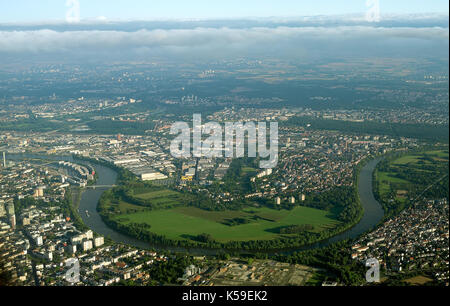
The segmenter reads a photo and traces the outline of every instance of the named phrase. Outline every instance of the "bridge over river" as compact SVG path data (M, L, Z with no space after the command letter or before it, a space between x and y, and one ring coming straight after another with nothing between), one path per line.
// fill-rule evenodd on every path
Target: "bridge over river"
M91 189L101 189L105 188L108 189L118 186L116 185L90 185L92 186L87 186L84 188Z

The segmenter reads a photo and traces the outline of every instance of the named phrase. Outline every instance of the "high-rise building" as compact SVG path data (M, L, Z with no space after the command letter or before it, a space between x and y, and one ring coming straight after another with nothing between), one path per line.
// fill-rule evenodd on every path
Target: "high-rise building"
M35 240L35 244L38 246L44 245L43 244L43 240L42 236L34 236L33 239Z
M30 225L30 219L25 217L23 217L22 220L22 225L26 226L29 225Z
M11 227L13 230L16 228L16 216L14 215L10 215L10 220L9 218Z
M9 216L15 215L14 203L15 202L11 201L7 203L7 212Z
M44 189L46 189L42 186L37 188L36 188L34 192L34 197L43 197L44 195Z
M276 205L280 205L281 203L281 199L282 198L278 197L276 199Z
M1 201L0 204L0 217L5 217L6 215L6 211L5 206L3 202L3 200L0 200Z
M6 168L6 156L4 151L3 154L3 167Z
M87 230L89 231L86 231L85 235L86 239L93 239L93 231L91 230Z
M104 237L98 237L94 239L94 245L95 247L99 247L103 245L104 243Z
M93 244L92 240L85 240L87 241L83 241L82 246L83 251L87 251L92 249L93 248Z

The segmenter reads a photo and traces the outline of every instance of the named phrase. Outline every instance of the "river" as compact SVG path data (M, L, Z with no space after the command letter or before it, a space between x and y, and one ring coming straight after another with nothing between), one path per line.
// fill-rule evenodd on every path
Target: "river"
M379 157L367 163L361 170L358 180L358 192L364 212L360 222L350 229L328 239L306 246L299 248L287 249L272 251L259 251L273 254L276 253L291 253L297 251L322 247L343 240L356 238L362 234L374 228L380 221L383 217L384 213L382 207L374 197L372 190L372 175L378 163L383 159ZM99 234L109 238L118 243L126 244L145 249L168 250L175 252L186 252L197 255L213 255L225 252L228 250L217 249L186 248L165 246L156 246L136 239L117 232L106 225L97 211L97 205L101 195L109 188L99 188L97 189L88 189L83 192L79 207L79 213L84 223L91 229ZM98 175L96 185L115 185L117 178L117 173L110 168L97 164L93 165ZM57 160L74 161L72 157L58 156L27 155L21 154L10 157L11 159L38 158ZM75 160L81 164L87 162ZM240 251L244 253L250 253L250 251ZM240 250L229 250L235 252Z

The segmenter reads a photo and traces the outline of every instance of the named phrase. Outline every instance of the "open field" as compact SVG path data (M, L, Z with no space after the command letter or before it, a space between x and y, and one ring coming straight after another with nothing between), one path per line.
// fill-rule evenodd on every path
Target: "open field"
M146 208L141 206L132 204L121 200L120 199L118 207L119 209L121 214L126 214L131 212L132 211L141 211L146 210Z
M390 190L391 185L393 187L397 186L400 188L410 183L409 181L392 176L392 173L384 172L378 172L377 177L380 183L379 186L379 191L381 196L383 196L387 194Z
M241 176L245 176L249 174L252 174L257 173L257 169L250 167L243 167L241 170Z
M305 207L296 207L291 211L285 210L279 211L267 208L262 208L248 209L241 211L227 211L221 212L207 211L191 207L181 207L172 209L148 211L116 216L117 220L126 223L145 223L151 225L151 232L158 234L164 235L168 238L175 239L189 239L202 233L208 233L216 240L220 242L236 241L265 240L276 238L280 236L277 229L284 226L295 225L310 224L314 226L314 231L319 232L326 228L336 226L339 222L331 217L329 212ZM221 223L228 219L239 218L250 218L256 217L253 222L234 226L229 226Z
M147 192L136 194L135 197L140 198L145 200L150 199L156 199L174 196L178 196L179 193L178 192L166 189L162 190Z
M410 284L417 285L423 285L433 280L427 277L423 276L418 275L420 276L413 277L409 279L407 279L404 281Z
M165 188L159 187L141 187L133 189L132 197L141 202L146 204L142 206L149 206L161 208L171 208L169 207L184 205L189 197L176 191Z
M449 151L447 150L437 150L435 151L429 151L426 153L430 155L434 155L438 158L441 158L447 160L449 160Z
M155 191L145 192L134 195L134 197L150 202L152 205L161 206L166 206L173 205L182 204L182 201L181 194L175 191L174 191L167 189L162 189L164 190L159 190Z
M448 161L449 157L449 152L445 150L437 150L433 151L427 151L423 153L413 154L404 156L399 158L392 162L393 165L405 165L410 164L415 165L417 166L421 161L426 164L427 163L431 163L430 161L424 160L423 159L424 156L430 156L435 161Z
M406 155L392 162L393 165L405 165L411 163L415 164L419 162L421 156L419 155Z
M406 180L402 179L396 177L391 174L393 173L383 172L379 172L378 175L379 179L383 181L388 181L394 183L401 183L405 184L410 183Z
M414 184L412 177L407 179L397 177L397 174L403 172L407 169L412 174L420 174L430 176L436 175L436 169L442 168L446 162L448 166L449 150L435 150L405 155L390 162L390 172L377 171L378 188L380 196L384 197L394 189L395 199L401 202L406 201L409 187L413 186Z

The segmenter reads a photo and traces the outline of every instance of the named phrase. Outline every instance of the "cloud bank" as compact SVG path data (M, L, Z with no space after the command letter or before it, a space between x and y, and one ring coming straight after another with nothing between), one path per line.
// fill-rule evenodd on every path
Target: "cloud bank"
M243 28L239 29L226 27L218 28L174 29L139 30L131 32L125 31L102 31L98 30L76 31L58 31L45 29L21 31L0 31L0 53L23 53L64 52L93 50L98 51L149 49L176 50L180 51L194 49L222 49L260 47L278 45L300 45L304 46L309 43L322 43L370 42L376 41L381 42L400 40L435 41L448 44L449 34L448 28L436 27L394 27L390 28L382 27L360 26L314 27L280 27L273 28L265 27Z

